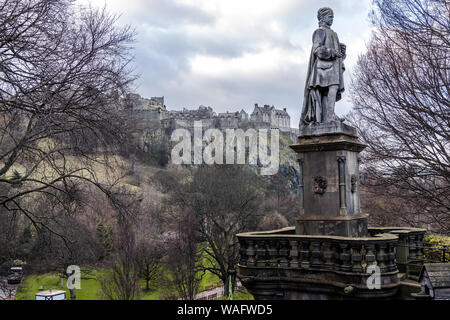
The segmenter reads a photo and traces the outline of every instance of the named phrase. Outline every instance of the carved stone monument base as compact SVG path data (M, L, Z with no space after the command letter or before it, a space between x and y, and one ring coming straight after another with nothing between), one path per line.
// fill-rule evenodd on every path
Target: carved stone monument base
M296 144L290 146L296 152L299 166L299 212L295 226L278 230L245 233L237 235L240 247L240 259L238 267L238 275L242 283L257 300L271 299L411 299L409 284L411 279L411 260L419 269L424 260L422 240L426 230L409 228L367 228L367 217L360 211L359 182L359 153L366 147L358 139L355 129L340 122L331 122L300 127L300 135ZM375 269L379 272L380 287L374 288L371 284L371 276ZM403 282L404 276L399 274L399 269L408 271L408 279Z
M305 87L303 105L300 120L300 135L296 144L290 146L297 154L299 174L298 203L299 210L296 226L276 230L238 234L240 258L238 268L238 276L242 283L257 300L272 299L321 299L411 299L413 290L420 290L415 284L411 285L411 276L417 275L424 260L423 239L426 229L400 228L367 228L367 218L360 211L359 154L366 146L358 140L355 128L344 124L334 113L335 102L339 100L344 89L343 72L345 68L343 62L346 56L346 46L340 43L335 32L330 29L333 21L333 11L329 8L320 8L317 13L319 28L313 33L313 43ZM405 270L406 274L399 275L399 270ZM411 270L412 265L417 269Z
M296 153L346 150L359 153L367 146L358 140L356 129L341 122L332 122L330 123L325 123L309 125L300 127L300 135L296 144L290 146Z
M367 236L367 229L368 225L366 216L356 216L322 217L301 215L300 217L296 219L296 233L300 235L331 235L347 237L363 237Z
M300 210L297 222L296 234L303 235L328 235L352 237L362 237L367 236L367 218L360 213L359 187L359 159L358 154L366 147L358 139L354 128L346 125L341 122L331 122L333 123L317 124L300 127L300 135L296 144L290 147L298 154L297 158L299 163L300 175L300 185L299 192Z

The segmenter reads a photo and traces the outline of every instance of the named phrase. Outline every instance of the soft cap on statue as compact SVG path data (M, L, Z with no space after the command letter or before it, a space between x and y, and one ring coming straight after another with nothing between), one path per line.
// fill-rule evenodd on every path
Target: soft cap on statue
M323 8L321 8L318 10L317 17L319 21L323 19L323 18L329 14L330 14L334 15L333 10L331 8L325 7Z

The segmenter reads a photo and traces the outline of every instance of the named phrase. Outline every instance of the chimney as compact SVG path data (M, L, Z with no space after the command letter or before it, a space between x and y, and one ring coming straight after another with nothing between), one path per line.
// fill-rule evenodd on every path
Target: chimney
M286 113L286 108L284 108L283 109Z

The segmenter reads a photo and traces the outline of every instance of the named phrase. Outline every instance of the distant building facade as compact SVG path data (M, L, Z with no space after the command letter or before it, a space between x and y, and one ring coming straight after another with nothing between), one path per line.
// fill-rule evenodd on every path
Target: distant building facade
M276 128L282 131L291 131L290 124L290 117L285 108L283 109L276 109L274 106L264 105L264 107L259 107L256 103L253 111L250 115L244 110L232 112L215 113L211 107L201 106L197 109L191 109L183 108L183 110L177 111L168 110L166 119L185 121L212 120L216 127L220 129L232 128L236 128L243 124L253 123L260 127Z
M167 118L170 119L191 120L199 120L210 119L216 117L216 114L211 107L207 107L202 105L196 110L190 110L185 108L184 107L182 111L168 111L168 115Z
M251 115L251 121L268 122L272 128L278 128L281 130L286 130L290 129L290 117L285 108L281 110L269 105L265 105L262 107L258 106L258 104L255 104L254 109Z
M217 117L221 119L236 119L240 121L249 121L249 115L242 109L241 111L231 112L219 113Z
M161 110L166 111L166 107L164 103L164 96L160 97L151 97L150 99L141 97L139 94L133 93L129 93L123 101L124 103L124 107L129 109L142 111L143 110Z
M240 128L246 130L250 128L257 129L279 129L280 131L290 135L294 140L299 135L298 129L290 128L290 117L285 108L283 109L278 109L273 106L267 105L261 107L255 104L252 114L247 113L244 109L240 111L217 113L209 106L200 105L197 109L167 110L164 101L164 96L160 97L143 98L138 94L129 94L126 98L122 99L122 105L125 112L132 112L136 123L136 127L138 131L151 132L159 128L168 132L179 128L183 128L193 130L194 122L201 120L203 129L215 128L221 130Z
M164 96L160 97L151 97L149 102L149 106L152 107L161 108L165 110L166 108L164 104Z

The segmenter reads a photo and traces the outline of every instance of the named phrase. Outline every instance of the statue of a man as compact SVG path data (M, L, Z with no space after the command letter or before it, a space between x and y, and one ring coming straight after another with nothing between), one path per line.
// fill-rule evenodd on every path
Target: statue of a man
M340 100L344 87L343 73L345 69L343 61L346 56L346 46L340 42L336 33L330 29L333 22L334 15L332 9L328 8L322 8L318 10L319 27L313 34L313 43L306 81L303 105L300 121L300 126L315 123L326 123L334 121L343 121L334 112L335 106L335 102Z

